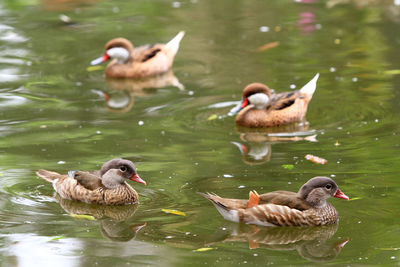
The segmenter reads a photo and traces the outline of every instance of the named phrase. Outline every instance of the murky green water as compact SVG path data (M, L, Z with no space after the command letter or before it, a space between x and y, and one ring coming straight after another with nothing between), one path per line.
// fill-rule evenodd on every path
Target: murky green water
M168 1L95 1L3 0L0 5L0 236L1 262L6 266L114 266L137 265L168 266L305 265L326 263L336 265L399 265L400 230L399 222L400 118L400 78L400 8L391 1L318 1L308 4L297 1L220 1L198 0L176 2ZM352 201L330 200L340 213L340 225L323 228L259 228L226 222L210 203L195 193L208 191L231 197L246 197L250 189L262 192L280 189L295 191L307 180L316 175L332 176ZM280 128L271 131L316 134L317 143L311 140L268 137L266 132L250 132L235 128L234 118L225 116L248 83L257 81L266 83L279 92L301 87L317 73L321 74L307 117L309 124L302 127ZM101 207L57 199L51 186L36 176L35 170L42 168L64 172L71 169L95 169L112 157L123 157L133 160L149 186L134 185L141 196L141 205L122 207ZM122 35L137 44L168 41L180 30L187 31L171 72L151 84L104 80L103 70L87 70L90 61L101 54L105 41ZM317 165L303 159L309 153L328 159L328 165ZM67 215L80 213L95 216L95 220L76 218ZM186 216L163 213L160 209L173 209L185 212ZM280 42L277 46L261 52L257 48L272 42ZM60 13L69 16L73 22L67 25L59 19Z

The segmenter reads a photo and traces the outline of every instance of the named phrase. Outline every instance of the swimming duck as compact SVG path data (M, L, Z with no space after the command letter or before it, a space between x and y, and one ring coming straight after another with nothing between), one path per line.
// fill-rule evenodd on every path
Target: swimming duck
M316 83L320 74L316 74L314 78L310 81L302 88L296 91L271 94L269 87L260 83L254 83L247 85L243 91L242 103L230 110L229 115L232 115L239 112L235 120L236 124L240 126L251 127L270 127L300 121L302 121L305 117L308 105L316 88Z
M170 41L166 44L145 45L135 48L130 41L124 38L119 38L113 39L106 43L105 48L105 52L103 56L92 61L91 60L91 65L96 65L106 61L112 59L106 68L105 73L107 77L114 78L141 78L160 74L168 71L171 67L175 56L179 48L180 42L184 35L184 31L181 31Z
M118 158L109 161L104 164L99 172L71 171L68 175L64 175L54 172L42 169L36 172L38 176L53 184L53 188L62 198L90 203L109 205L120 205L136 203L140 200L137 192L125 182L129 179L146 185L146 182L140 178L133 163L128 160Z
M276 191L259 195L255 192L250 192L249 200L239 199L231 199L219 197L218 195L207 193L208 194L198 193L212 202L222 216L226 219L235 222L240 222L248 224L253 224L265 226L313 226L334 224L339 220L337 210L330 204L326 200L331 197L341 198L347 200L350 198L341 191L333 180L327 177L319 176L311 179L301 187L297 193L285 191Z

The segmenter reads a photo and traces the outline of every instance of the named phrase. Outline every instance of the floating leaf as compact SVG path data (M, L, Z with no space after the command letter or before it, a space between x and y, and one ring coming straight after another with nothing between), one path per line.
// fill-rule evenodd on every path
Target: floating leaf
M265 51L269 49L277 47L280 43L277 41L269 43L268 43L261 46L256 50L260 51Z
M90 215L86 215L74 214L70 214L68 215L74 218L80 219L95 220L95 217L94 217Z
M337 139L334 145L336 146L340 146L340 144Z
M68 238L65 236L57 236L53 238L49 241L53 241Z
M383 71L384 74L391 75L395 75L400 74L400 69L397 69L393 70L389 70Z
M360 197L356 197L349 199L349 201L358 200L363 198Z
M181 216L185 216L187 215L183 212L176 210L166 209L162 209L163 212L177 215Z
M195 251L199 252L203 252L211 250L213 250L213 248L209 247L204 247L202 248L196 249Z
M291 170L294 168L294 165L290 164L285 164L281 165L281 166L286 169Z
M86 69L88 72L91 72L104 69L104 66L99 65L97 66L91 66Z
M309 154L308 153L305 157L305 159L306 159L318 164L322 164L323 165L328 163L328 161L326 159L322 158Z
M207 120L214 120L218 118L219 117L215 114L213 114L209 116Z

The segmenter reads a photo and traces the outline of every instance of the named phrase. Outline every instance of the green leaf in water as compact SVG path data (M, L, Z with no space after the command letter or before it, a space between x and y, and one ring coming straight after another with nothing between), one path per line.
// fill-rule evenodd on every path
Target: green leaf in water
M80 219L95 220L95 217L94 217L90 215L86 215L74 214L70 214L68 215L74 218Z
M68 238L65 236L57 236L55 237L54 237L49 241L53 241Z
M294 168L294 165L290 164L285 164L281 165L281 166L286 169L291 170Z
M86 69L88 72L91 72L104 69L104 66L98 65L100 66L91 66Z
M209 247L204 247L202 248L196 249L195 251L199 252L203 252L211 250L213 250L213 248Z
M213 114L209 116L207 120L214 120L218 118L219 117L215 114Z
M358 200L363 198L360 197L356 197L349 199L349 201Z
M392 70L388 70L382 72L385 74L390 75L395 75L400 74L400 69L396 69Z
M181 216L185 216L187 215L183 212L177 210L167 209L162 209L163 212L177 215Z

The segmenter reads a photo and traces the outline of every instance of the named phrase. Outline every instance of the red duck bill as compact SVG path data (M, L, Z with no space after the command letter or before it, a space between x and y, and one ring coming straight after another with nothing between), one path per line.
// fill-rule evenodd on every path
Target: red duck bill
M91 61L91 64L92 66L100 64L108 60L109 58L108 54L106 52L103 56L98 58Z
M135 175L132 175L129 179L136 182L141 183L145 185L147 184L144 180L140 178L138 174L133 174Z
M335 193L334 197L343 199L348 200L349 200L349 197L343 193L340 189L337 189L336 193Z

